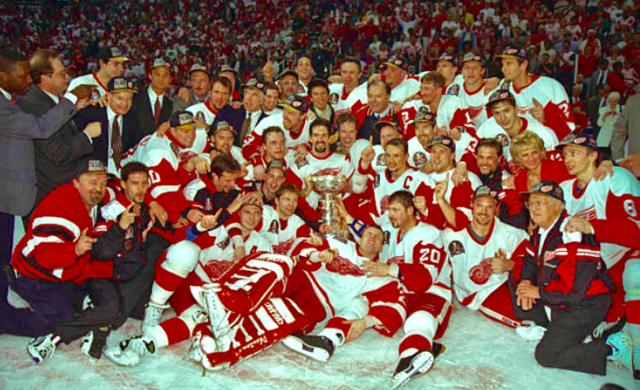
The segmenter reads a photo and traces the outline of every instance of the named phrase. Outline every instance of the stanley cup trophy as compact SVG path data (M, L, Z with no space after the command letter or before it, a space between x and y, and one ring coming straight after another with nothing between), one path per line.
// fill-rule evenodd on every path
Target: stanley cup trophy
M321 195L318 205L318 210L320 214L322 222L330 226L331 230L330 235L336 235L344 237L348 237L348 231L343 220L336 215L334 207L335 202L333 197L343 194L346 190L346 178L339 175L320 175L312 177L313 189Z

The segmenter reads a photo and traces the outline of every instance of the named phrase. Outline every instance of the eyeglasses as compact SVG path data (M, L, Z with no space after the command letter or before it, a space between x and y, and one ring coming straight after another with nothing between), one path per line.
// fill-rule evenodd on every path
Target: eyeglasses
M529 209L537 209L552 203L552 201L543 201L545 202L537 201L533 202L527 201L525 203Z

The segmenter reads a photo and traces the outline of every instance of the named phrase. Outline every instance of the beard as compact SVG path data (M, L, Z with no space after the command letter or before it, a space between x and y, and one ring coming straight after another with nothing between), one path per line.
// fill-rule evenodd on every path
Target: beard
M324 153L328 150L327 149L326 143L322 142L319 142L314 144L314 151L317 153Z
M93 191L95 192L91 192L89 197L91 204L95 205L99 204L102 200L104 196L104 193L97 191Z

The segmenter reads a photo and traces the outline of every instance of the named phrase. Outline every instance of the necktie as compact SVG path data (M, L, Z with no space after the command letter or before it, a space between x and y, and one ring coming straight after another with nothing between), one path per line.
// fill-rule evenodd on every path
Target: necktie
M248 114L247 118L245 120L242 125L241 132L239 136L241 143L248 134L251 126L251 114Z
M159 123L161 110L161 105L159 97L158 96L154 105L154 125L157 127Z
M120 169L120 165L122 158L122 153L123 149L122 140L120 132L120 126L118 122L119 116L116 116L113 121L111 139L111 148L113 152L113 159L118 169Z

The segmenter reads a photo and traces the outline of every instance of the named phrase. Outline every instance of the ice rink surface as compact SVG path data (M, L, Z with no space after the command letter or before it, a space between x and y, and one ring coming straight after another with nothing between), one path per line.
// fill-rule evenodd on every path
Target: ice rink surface
M155 356L147 357L139 366L132 368L117 367L104 357L98 361L90 361L79 349L79 342L59 346L54 357L38 367L26 352L27 338L4 335L0 336L0 390L31 390L54 389L58 390L147 389L235 389L387 389L391 387L391 376L397 363L397 347L401 338L401 332L391 339L368 330L362 338L337 350L328 363L319 363L297 354L279 344L226 370L206 373L195 363L182 360L189 348L188 342L160 350ZM520 338L513 330L491 321L480 314L458 306L458 310L452 316L449 328L442 341L447 351L438 357L432 370L424 376L408 383L402 389L563 389L597 390L605 383L616 383L629 390L640 389L640 381L634 381L629 370L609 363L607 377L542 368L535 362L533 352L536 345ZM109 343L115 343L124 337L139 334L140 321L130 319L124 326L110 336ZM169 310L164 317L173 315Z

